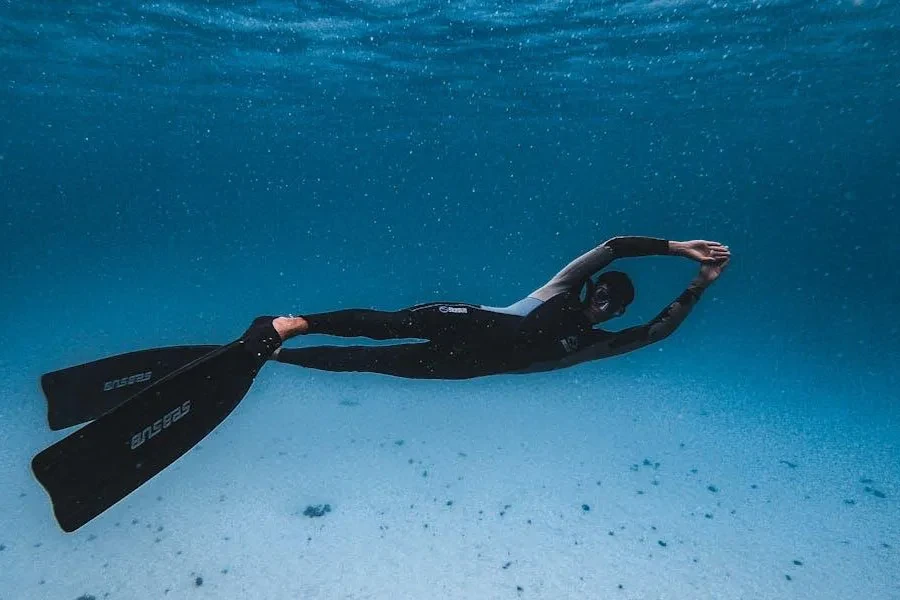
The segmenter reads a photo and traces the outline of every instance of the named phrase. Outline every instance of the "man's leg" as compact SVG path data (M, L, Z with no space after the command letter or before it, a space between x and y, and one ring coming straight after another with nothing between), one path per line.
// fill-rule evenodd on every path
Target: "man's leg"
M279 317L272 323L284 341L301 334L314 333L347 337L366 337L379 340L417 337L413 335L404 335L410 324L403 321L404 311L381 311L365 309L348 309L337 311L293 317Z
M274 325L284 339L307 333L316 333L346 337L366 337L378 340L412 338L434 340L472 340L481 337L494 340L499 336L512 334L522 320L520 316L486 310L478 306L464 303L428 303L397 311L382 311L363 309L352 309L276 319Z
M419 379L463 379L489 374L475 363L457 358L451 349L442 348L428 342L413 343L382 346L323 346L304 348L280 348L273 357L277 361L321 370L345 372L349 371L382 373L399 377Z

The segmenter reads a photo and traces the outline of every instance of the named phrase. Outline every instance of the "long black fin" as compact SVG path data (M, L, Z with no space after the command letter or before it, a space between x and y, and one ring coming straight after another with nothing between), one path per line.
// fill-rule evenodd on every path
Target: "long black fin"
M44 374L41 378L41 386L47 401L48 422L51 430L59 430L93 420L113 409L132 396L181 367L208 354L220 346L214 345L194 345L166 347L142 350L114 356Z
M33 472L50 496L56 518L64 531L72 532L97 516L139 487L191 449L226 418L245 396L259 370L281 342L271 324L261 318L240 338L176 370L133 396L117 407L36 455L32 461Z

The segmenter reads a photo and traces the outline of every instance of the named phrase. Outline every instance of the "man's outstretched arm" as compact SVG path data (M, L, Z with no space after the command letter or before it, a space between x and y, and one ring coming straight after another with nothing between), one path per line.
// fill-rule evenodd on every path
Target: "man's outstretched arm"
M700 273L681 294L655 317L647 323L617 332L595 332L596 340L565 356L555 360L533 364L515 372L525 373L545 371L563 368L590 361L626 353L662 340L674 332L686 318L706 288L716 280L728 263L727 259L721 262L704 264L700 269Z
M592 274L604 268L618 258L674 254L682 242L671 242L658 238L635 236L619 236L608 240L569 263L542 287L530 294L531 297L546 301L562 292L579 289Z
M614 337L598 348L606 356L622 354L662 340L672 334L686 318L703 293L722 273L730 260L726 260L712 263L705 263L700 267L700 272L677 298L646 324L625 329L614 333Z
M672 334L686 318L693 308L708 285L697 278L692 281L688 288L651 320L645 324L625 329L614 333L614 337L605 344L604 355L609 356L629 352L662 340Z

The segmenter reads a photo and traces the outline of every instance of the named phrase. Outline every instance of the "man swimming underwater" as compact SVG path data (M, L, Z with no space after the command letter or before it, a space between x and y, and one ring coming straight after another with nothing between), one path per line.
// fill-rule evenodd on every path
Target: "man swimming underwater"
M720 243L700 240L680 242L644 237L614 237L570 263L547 283L510 307L500 308L462 303L429 303L391 312L357 309L290 317L258 317L241 337L225 345L178 346L137 351L47 373L40 378L48 405L48 422L53 430L91 422L37 454L32 461L32 471L51 497L56 518L65 531L74 531L105 511L190 450L231 413L247 393L260 369L270 359L328 371L368 371L410 378L461 379L495 374L546 371L631 351L668 337L684 320L705 289L718 278L730 260L730 249ZM616 258L672 254L701 262L700 271L684 292L648 323L614 332L594 327L624 313L635 297L630 277L616 270L599 273ZM307 333L368 337L376 340L418 338L425 341L382 346L282 348L282 341Z
M278 361L322 370L374 372L409 378L462 379L502 373L521 373L547 371L629 352L666 338L683 322L706 288L720 276L730 260L730 248L717 242L701 240L682 242L646 237L614 237L572 261L543 286L509 307L502 308L454 302L433 302L395 311L353 309L291 317L278 317L271 323L283 341L299 335L312 333L348 337L366 337L377 340L418 338L426 341L376 346L320 346L301 348L277 348L272 357ZM683 292L648 323L614 332L594 327L624 313L635 297L631 279L620 271L606 271L592 278L617 258L672 254L701 262L700 272Z

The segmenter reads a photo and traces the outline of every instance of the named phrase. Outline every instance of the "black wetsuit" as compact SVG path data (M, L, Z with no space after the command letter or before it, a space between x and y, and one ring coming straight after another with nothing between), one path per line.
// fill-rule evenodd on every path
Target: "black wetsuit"
M378 340L415 338L428 341L376 346L323 346L300 348L282 348L276 355L277 361L332 371L366 371L411 378L462 379L494 374L546 371L627 352L660 340L672 333L685 318L702 293L702 288L692 285L648 323L616 332L594 328L585 315L580 293L587 280L617 258L668 254L668 241L644 237L615 237L573 261L543 286L522 300L506 308L460 303L428 303L397 311L354 309L303 316L309 322L309 332L347 337L366 337Z

